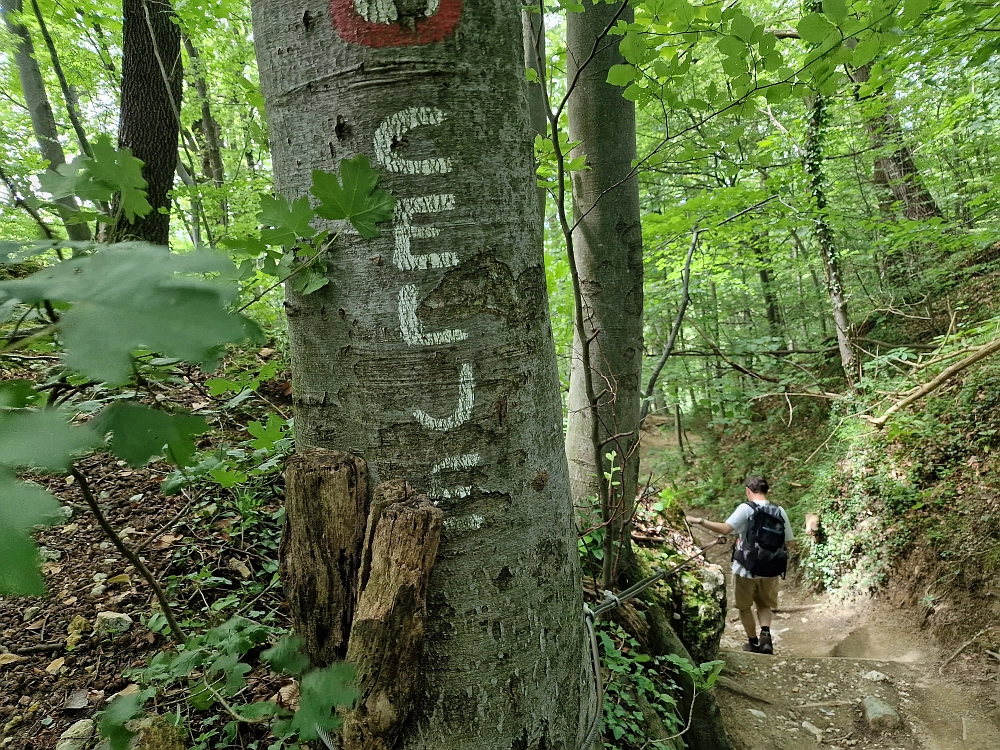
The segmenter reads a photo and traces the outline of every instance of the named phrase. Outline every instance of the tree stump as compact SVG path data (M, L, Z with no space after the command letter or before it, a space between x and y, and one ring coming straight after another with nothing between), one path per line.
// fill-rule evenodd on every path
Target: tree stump
M366 533L364 554L358 582L359 593L346 658L356 668L361 696L353 710L345 718L342 738L344 750L389 750L395 747L398 734L414 705L414 698L419 688L425 627L427 590L443 526L443 512L423 496L414 496L411 488L401 481L382 484L376 491Z
M315 665L324 666L345 659L357 595L357 586L370 503L367 466L361 457L341 452L313 449L291 456L286 463L286 515L279 555L281 577L286 597L291 607L295 631L305 639L307 652Z

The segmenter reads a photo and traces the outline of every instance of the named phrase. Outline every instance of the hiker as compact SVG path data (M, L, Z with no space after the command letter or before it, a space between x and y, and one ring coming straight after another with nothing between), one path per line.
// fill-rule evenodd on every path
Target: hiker
M723 524L702 518L688 516L686 520L721 536L736 532L739 536L733 555L732 569L735 604L748 639L742 650L756 653L773 654L773 644L770 629L774 610L778 605L779 577L783 578L787 569L787 543L795 540L791 525L784 509L769 502L766 496L769 489L768 481L760 476L749 476L745 483L747 501L741 504ZM752 608L756 604L756 621ZM760 625L760 633L758 637L757 620Z

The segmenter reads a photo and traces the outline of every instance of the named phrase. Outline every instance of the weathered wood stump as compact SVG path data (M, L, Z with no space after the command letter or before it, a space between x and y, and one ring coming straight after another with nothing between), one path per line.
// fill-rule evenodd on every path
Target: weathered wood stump
M367 467L359 456L315 449L291 457L286 464L286 519L280 554L282 582L291 607L296 631L305 638L307 651L315 665L326 665L344 658L355 667L361 695L354 708L344 713L341 750L390 750L412 709L419 686L425 629L427 589L443 527L443 512L401 480L380 484L369 502Z
M361 566L363 544L369 509L368 467L360 457L345 453L314 449L294 455L286 461L285 522L279 554L281 579L292 613L295 631L305 639L307 652L315 665L325 666L345 658L357 594L358 571Z

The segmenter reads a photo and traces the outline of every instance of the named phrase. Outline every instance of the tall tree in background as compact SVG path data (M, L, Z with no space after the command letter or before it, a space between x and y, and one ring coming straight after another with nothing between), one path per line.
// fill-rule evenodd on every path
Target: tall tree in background
M38 64L31 36L25 25L21 22L22 0L1 0L0 5L6 26L15 39L14 59L17 67L22 90L41 154L48 162L48 168L54 170L66 162L52 108ZM65 226L69 238L78 241L87 241L92 237L88 226L82 223L70 223ZM70 196L56 200L73 212L79 209L76 199Z
M848 381L853 382L855 378L856 362L854 351L850 339L850 324L846 292L840 266L839 254L832 226L829 221L823 160L823 139L826 123L826 101L824 95L817 92L807 101L808 117L804 159L804 169L808 177L814 215L814 234L824 266L827 291L831 305L841 363Z
M121 103L118 148L130 148L134 156L143 161L143 177L147 181L148 200L153 209L146 217L138 217L131 224L123 216L109 231L109 240L138 239L160 245L169 244L170 193L177 164L183 75L181 55L181 32L168 0L124 0Z
M615 450L616 462L622 473L610 507L603 510L608 535L621 542L620 564L631 568L630 520L638 485L638 445L642 344L643 267L638 178L631 174L636 152L635 103L622 98L622 88L608 83L609 69L624 62L617 37L607 33L619 20L632 21L631 8L598 2L586 5L583 12L569 12L566 17L569 138L578 144L571 156L586 156L587 169L573 172L573 244L585 330L576 330L572 360L567 445L574 499L579 506L598 493L600 465L609 472L611 463L594 458ZM580 339L590 339L589 362L585 362ZM588 394L587 377L593 382L593 392ZM592 398L600 403L595 411Z
M545 43L545 27L543 14L531 10L522 10L522 30L526 71L531 71L535 82L529 87L528 98L529 126L534 137L547 135L547 109L545 99L545 90L538 82L547 75ZM544 235L546 188L539 186L537 190L542 231Z
M272 140L276 187L283 196L306 196L314 169L334 170L343 158L366 153L397 200L395 224L377 240L347 233L327 257L329 284L306 297L289 290L286 304L292 357L297 449L316 447L353 451L366 459L375 483L402 478L435 499L445 514L444 533L430 583L426 648L418 706L400 733L399 748L574 748L581 738L584 635L579 570L562 430L555 355L548 313L528 117L521 16L511 4L447 0L424 8L319 0L293 6L279 0L253 2L255 39Z

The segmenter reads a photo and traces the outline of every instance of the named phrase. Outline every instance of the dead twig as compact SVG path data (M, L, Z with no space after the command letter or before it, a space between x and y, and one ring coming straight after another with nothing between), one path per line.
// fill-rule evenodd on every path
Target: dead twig
M990 625L980 630L969 640L964 643L949 656L942 664L939 669L939 674L943 675L944 669L958 656L968 647L977 641L979 637L988 631L996 628L998 626Z
M733 693L752 700L769 705L773 705L772 701L762 696L756 694L748 690L733 680L729 678L720 675L717 679L715 684Z

